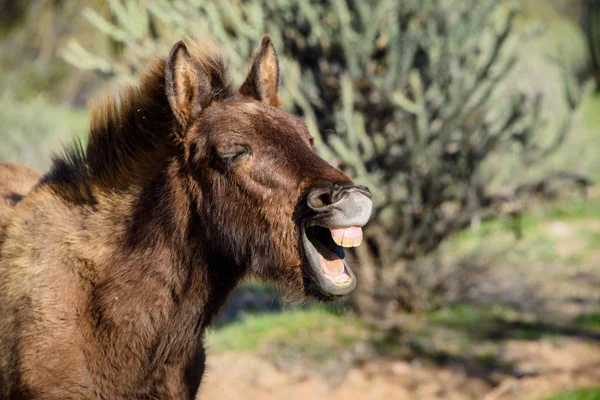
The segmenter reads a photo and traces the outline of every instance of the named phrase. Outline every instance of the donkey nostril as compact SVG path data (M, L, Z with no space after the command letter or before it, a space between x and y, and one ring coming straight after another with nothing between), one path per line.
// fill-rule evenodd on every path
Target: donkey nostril
M344 184L335 183L328 188L316 188L311 191L307 199L308 206L315 211L323 211L338 203L355 192L358 192L371 199L371 193L366 186L356 185L350 183Z
M325 193L317 197L318 201L322 207L327 205L331 204L331 198L330 194L326 193Z
M332 195L330 191L321 192L323 191L314 193L308 197L308 204L312 209L317 210L324 208L328 206L332 203Z

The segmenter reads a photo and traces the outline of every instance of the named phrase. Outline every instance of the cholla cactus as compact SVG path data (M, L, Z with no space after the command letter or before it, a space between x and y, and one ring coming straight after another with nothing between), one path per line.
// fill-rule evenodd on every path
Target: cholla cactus
M284 104L303 115L316 140L318 152L373 190L376 209L373 223L367 231L368 243L359 253L363 266L362 293L372 293L375 287L382 287L380 271L400 260L412 259L435 250L450 234L486 217L495 216L507 209L500 204L512 199L515 187L501 187L503 196L492 190L490 168L517 154L523 165L532 165L558 147L568 130L569 112L553 136L547 129L540 135L542 99L512 90L502 90L502 83L515 63L513 22L516 12L508 3L491 0L342 0L320 1L288 0L154 0L109 0L112 23L91 9L85 10L85 17L123 49L111 57L91 53L73 41L64 53L64 58L78 67L97 70L106 75L128 80L134 79L141 66L157 53L165 53L170 45L183 35L210 36L217 41L238 72L264 33L271 35L282 56ZM576 92L569 83L565 89L571 108L577 104Z
M588 41L594 77L597 83L597 90L600 90L600 1L596 0L583 0L583 7L582 11L583 17L583 25Z

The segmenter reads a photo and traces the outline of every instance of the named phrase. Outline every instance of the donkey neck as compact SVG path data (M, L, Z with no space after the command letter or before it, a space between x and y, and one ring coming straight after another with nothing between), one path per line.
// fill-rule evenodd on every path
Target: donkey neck
M121 214L117 219L122 226L118 230L123 232L118 258L114 265L120 265L108 277L112 280L122 280L124 274L129 275L132 285L127 290L134 294L139 290L141 297L148 289L147 280L155 287L155 293L162 293L164 315L186 315L202 328L210 323L230 293L244 275L244 267L236 266L233 260L217 253L213 250L215 246L209 242L209 235L204 228L206 224L198 212L199 197L192 195L192 183L174 160L167 160L151 179L136 182L137 190L126 195L129 208L109 211L107 217L115 222L115 216Z

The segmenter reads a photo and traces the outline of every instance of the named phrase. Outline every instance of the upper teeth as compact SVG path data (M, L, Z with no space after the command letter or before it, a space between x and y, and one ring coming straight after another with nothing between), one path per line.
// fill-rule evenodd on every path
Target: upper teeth
M349 228L330 228L331 234L334 241L337 245L344 247L355 247L359 246L362 242L363 238L362 229L359 227L354 226Z

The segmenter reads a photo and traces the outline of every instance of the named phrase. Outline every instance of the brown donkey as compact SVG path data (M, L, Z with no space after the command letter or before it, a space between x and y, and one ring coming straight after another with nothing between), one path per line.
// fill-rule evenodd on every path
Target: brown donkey
M166 60L160 60L143 75L139 89L130 88L101 108L92 108L91 130L86 148L75 146L54 161L52 170L13 208L0 250L0 399L191 399L196 395L204 369L203 332L236 284L245 276L255 276L279 284L288 295L331 299L348 293L355 287L355 277L345 261L342 248L360 245L362 229L371 214L370 194L315 154L311 138L303 120L280 110L278 57L269 38L264 38L245 81L236 91L228 82L222 59L199 51L179 41Z

